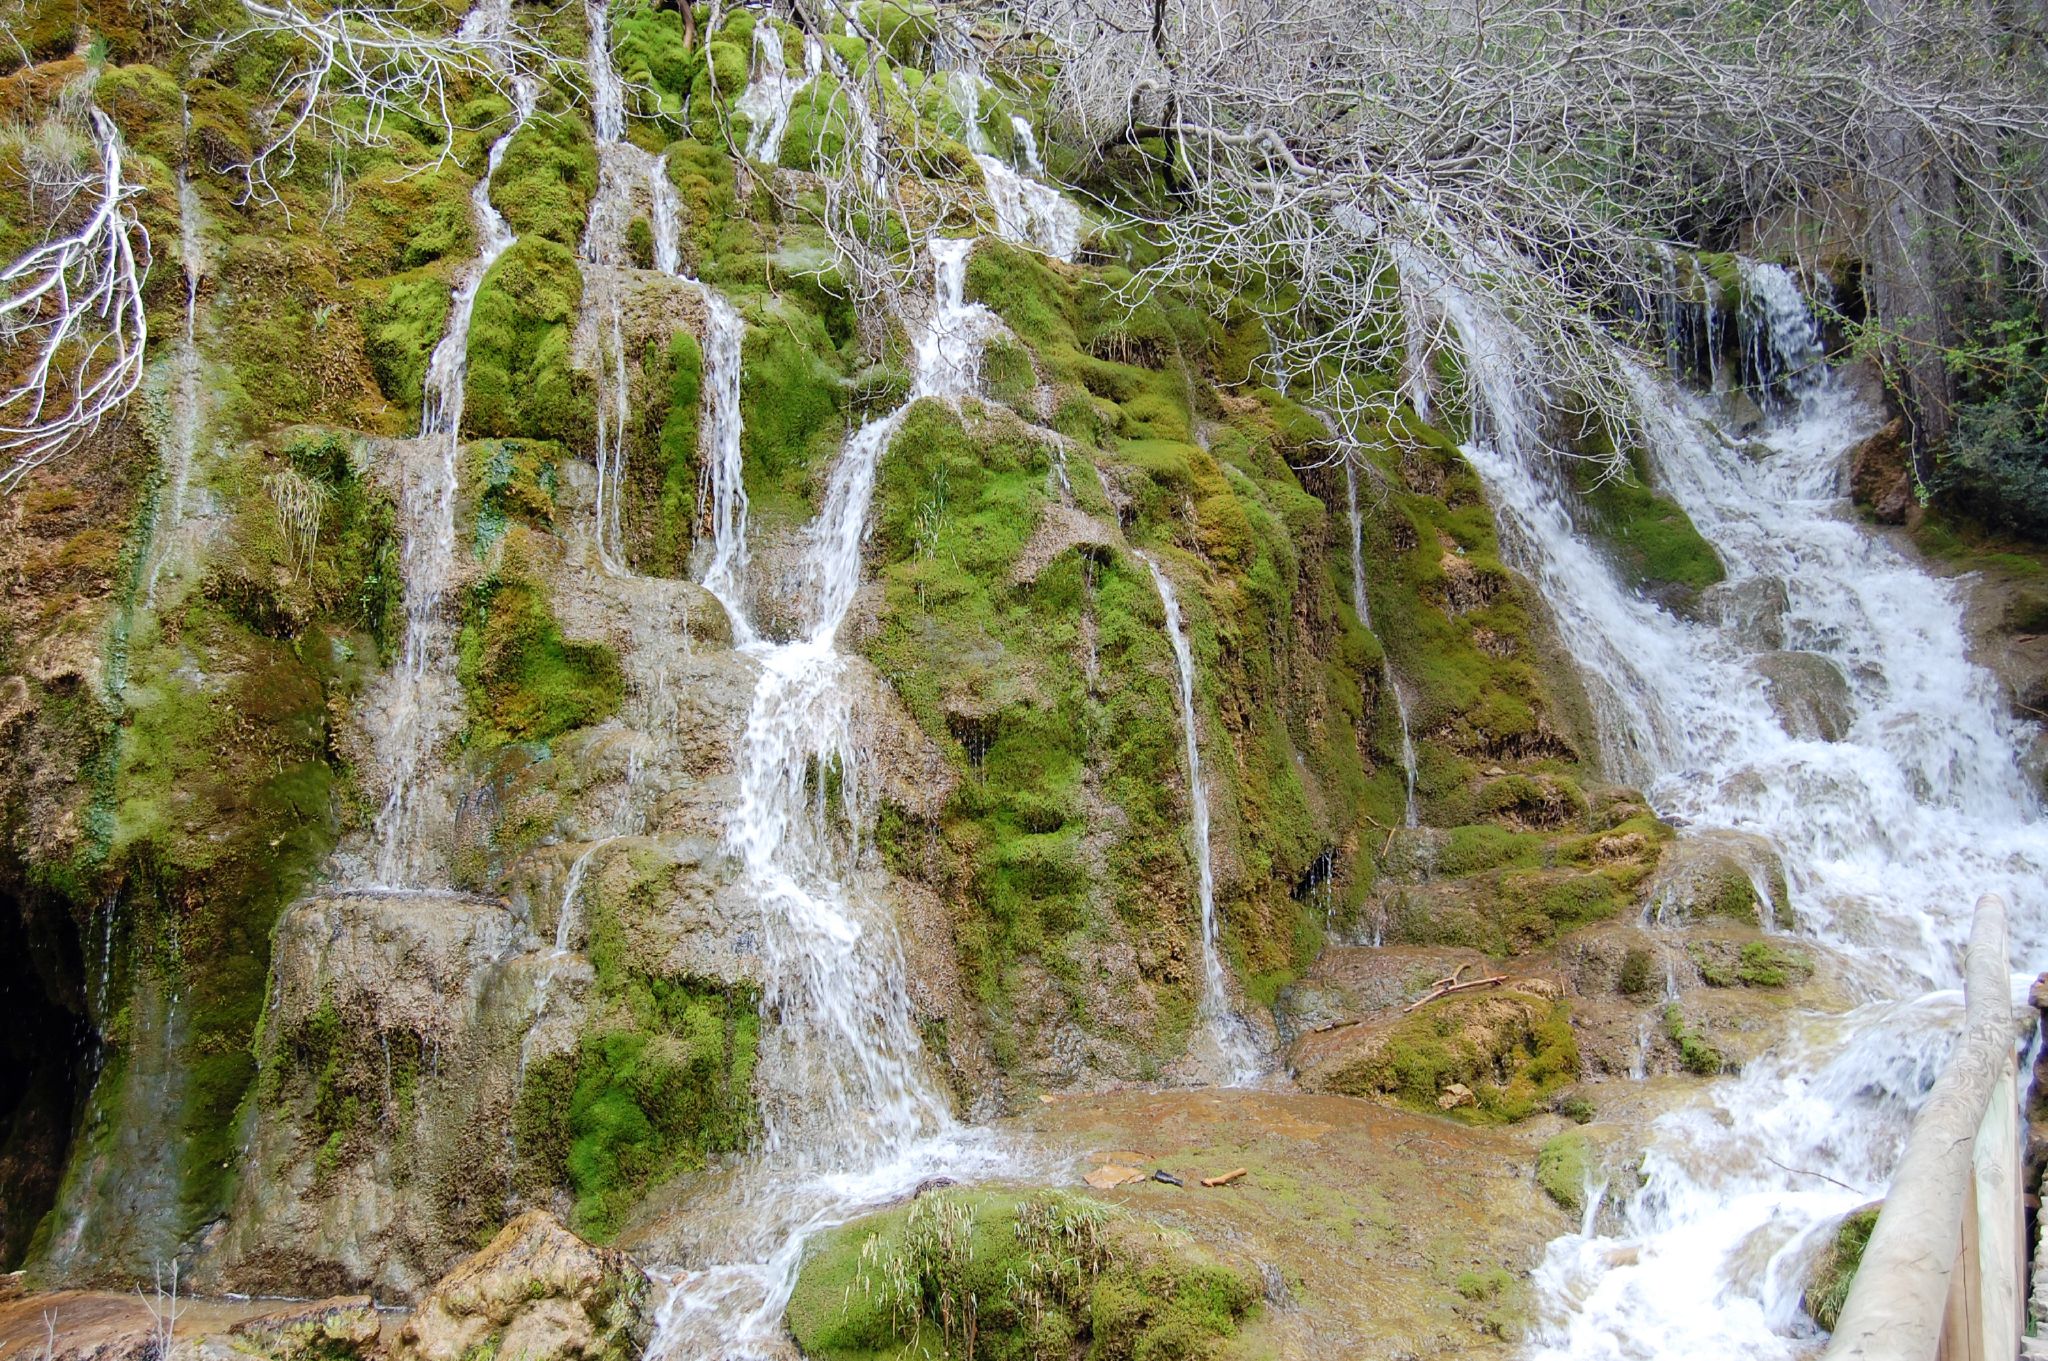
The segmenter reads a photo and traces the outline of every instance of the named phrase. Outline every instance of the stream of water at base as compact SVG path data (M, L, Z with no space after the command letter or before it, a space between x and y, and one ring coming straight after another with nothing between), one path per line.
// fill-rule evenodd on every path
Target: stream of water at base
M1652 471L1720 554L1729 574L1695 622L1632 594L1578 531L1553 458L1542 447L1533 350L1508 321L1456 283L1449 263L1408 262L1403 287L1451 324L1480 400L1469 458L1484 480L1512 560L1538 583L1590 688L1609 767L1638 782L1661 815L1685 829L1762 836L1782 855L1797 932L1829 952L1854 1007L1842 1013L1787 1013L1783 1037L1768 1052L1659 1118L1615 1236L1585 1230L1553 1242L1535 1278L1544 1314L1528 1349L1533 1358L1794 1358L1816 1345L1799 1301L1806 1267L1844 1213L1882 1195L1906 1131L1958 1028L1960 960L1976 896L1997 890L2011 903L2014 959L2029 974L2048 962L2048 835L2018 758L2026 739L1988 674L1968 660L1957 591L1858 522L1844 494L1844 453L1877 424L1877 412L1822 361L1819 330L1791 273L1746 263L1746 371L1774 416L1753 441L1728 434L1715 401L1641 373ZM1773 705L1768 674L1788 654L1836 675L1851 713L1838 741L1790 730ZM1750 595L1781 601L1760 629Z

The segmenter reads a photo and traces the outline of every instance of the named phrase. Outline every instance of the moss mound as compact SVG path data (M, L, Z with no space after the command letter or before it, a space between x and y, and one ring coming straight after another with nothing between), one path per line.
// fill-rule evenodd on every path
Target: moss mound
M953 1353L1010 1361L1048 1361L1084 1354L1098 1361L1205 1357L1233 1334L1256 1306L1260 1294L1247 1274L1209 1260L1188 1243L1128 1224L1111 1208L1084 1198L1044 1192L1021 1198L1000 1193L941 1192L841 1228L810 1249L788 1307L786 1321L804 1355L811 1358L920 1357Z

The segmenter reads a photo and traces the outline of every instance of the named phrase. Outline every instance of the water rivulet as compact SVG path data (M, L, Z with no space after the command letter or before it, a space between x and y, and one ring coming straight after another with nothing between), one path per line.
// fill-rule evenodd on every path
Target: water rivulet
M680 1357L770 1354L781 1345L781 1316L805 1243L815 1234L943 1169L956 1174L990 1156L955 1121L927 1074L909 1004L902 954L887 905L873 896L860 854L870 815L851 668L837 641L861 580L862 544L879 461L909 411L908 403L855 429L845 443L804 546L804 624L787 643L763 640L745 619L743 515L718 515L713 575L708 578L761 670L740 748L740 794L727 834L760 917L765 1007L781 1020L765 1042L758 1089L765 1131L755 1163L725 1188L728 1204L691 1215L689 1255L663 1310L651 1355ZM957 399L975 392L981 347L995 320L962 298L970 240L939 240L930 247L934 285L929 316L915 338L912 401ZM736 487L714 488L714 505L736 505ZM722 457L711 466L714 484L738 471Z
M1656 1122L1638 1188L1621 1208L1619 1240L1581 1232L1554 1243L1539 1273L1547 1311L1533 1350L1543 1357L1793 1356L1805 1265L1841 1215L1882 1193L1911 1113L1931 1082L1957 1018L1953 988L1975 896L1998 890L2012 903L2015 959L2036 968L2048 957L2048 842L2014 753L2023 745L1989 675L1968 661L1956 593L1857 522L1844 494L1843 454L1876 424L1876 412L1825 365L1811 316L1783 268L1747 265L1746 371L1779 412L1752 444L1725 432L1718 404L1642 374L1644 408L1665 412L1645 434L1651 470L1721 555L1729 573L1720 600L1759 590L1783 597L1781 622L1759 630L1753 612L1704 606L1701 619L1682 618L1631 593L1578 529L1541 431L1529 346L1502 316L1439 272L1422 289L1456 332L1481 402L1467 456L1483 477L1520 564L1539 584L1591 688L1610 765L1641 784L1662 816L1691 832L1721 829L1766 836L1783 859L1795 928L1833 953L1858 1006L1844 1014L1792 1016L1780 1043L1740 1073ZM1769 691L1772 658L1796 651L1836 674L1851 711L1842 731L1823 735L1786 722Z

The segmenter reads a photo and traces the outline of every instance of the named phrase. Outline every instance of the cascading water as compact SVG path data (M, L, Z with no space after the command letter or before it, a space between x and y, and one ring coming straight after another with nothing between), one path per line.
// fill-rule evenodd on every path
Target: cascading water
M1243 1085L1256 1081L1263 1073L1262 1055L1248 1027L1231 1006L1219 945L1219 927L1215 905L1208 797L1202 770L1194 686L1195 670L1177 596L1169 578L1154 557L1141 553L1160 597L1177 666L1178 692L1189 780L1190 832L1197 870L1204 973L1200 1013L1215 1054L1219 1078L1225 1085Z
M708 1226L661 1311L652 1357L746 1357L777 1353L782 1313L808 1238L942 1169L955 1177L989 1164L994 1154L954 1122L944 1098L925 1076L899 942L887 906L868 891L861 842L869 818L850 664L836 642L861 580L862 546L878 462L910 409L907 404L856 429L846 442L806 544L806 625L786 644L760 639L731 570L707 577L761 669L740 750L740 797L727 831L747 894L760 908L764 1009L778 1020L765 1034L757 1081L765 1135L752 1173L736 1177L727 1214L690 1217ZM944 240L931 246L937 284L931 314L915 342L912 402L929 397L951 400L973 393L992 315L963 299L969 240ZM739 507L736 460L713 462L714 498ZM735 542L745 529L741 514L727 524Z
M1411 829L1420 825L1416 788L1416 752L1412 736L1409 704L1404 686L1394 670L1391 661L1382 650L1382 676L1394 701L1401 737L1401 754L1405 784L1405 825ZM1345 472L1352 556L1352 596L1355 614L1364 628L1371 629L1371 616L1364 568L1362 520L1360 515L1355 471L1347 458Z
M745 322L725 299L706 288L707 319L702 348L706 412L700 439L709 485L714 555L704 577L704 586L722 601L738 600L744 590L748 560L746 535L749 504L744 486L740 384ZM744 644L755 639L754 630L744 611L730 611L736 642Z
M754 27L755 69L749 84L736 103L736 110L751 120L744 150L747 157L772 164L777 162L795 99L810 85L821 71L825 54L817 38L807 35L804 42L804 73L796 76L788 71L782 35L776 24L764 16Z
M389 792L374 824L374 883L387 887L417 886L426 873L429 803L438 797L436 783L425 778L433 750L454 733L461 703L453 682L452 632L442 607L455 565L455 501L470 327L477 295L487 272L516 238L490 199L490 185L509 144L534 111L541 91L533 80L515 74L513 125L490 147L486 169L470 195L480 252L458 276L446 331L432 353L427 371L419 440L432 444L438 457L405 471L400 492L405 625L398 661L389 674L375 708L381 720L374 747ZM465 18L460 32L465 40L486 47L508 41L512 0L482 0Z
M1863 1004L1843 1015L1795 1015L1782 1042L1690 1106L1658 1119L1620 1240L1582 1232L1554 1242L1538 1275L1548 1312L1532 1348L1539 1358L1790 1357L1799 1354L1801 1268L1842 1213L1882 1193L1902 1139L1959 1022L1954 986L1975 896L1997 890L2012 904L2014 953L2031 971L2048 960L2048 836L2015 758L2023 743L1989 676L1969 662L1954 591L1857 523L1843 495L1842 455L1876 418L1821 362L1817 331L1788 272L1752 262L1744 323L1753 372L1795 398L1753 446L1739 447L1713 428L1716 404L1642 376L1654 473L1725 560L1730 594L1761 586L1784 591L1782 637L1766 636L1737 610L1723 624L1686 621L1623 590L1601 556L1575 535L1570 508L1540 439L1530 346L1498 312L1424 262L1410 284L1456 331L1481 410L1467 455L1485 482L1513 557L1540 585L1593 693L1607 753L1668 820L1696 832L1724 829L1767 837L1782 856L1799 929L1828 947ZM1844 681L1855 717L1838 742L1789 735L1757 667L1784 648L1815 655Z
M985 190L995 214L998 234L1008 241L1031 247L1059 259L1071 261L1078 250L1081 221L1079 207L1055 188L1021 174L990 152L988 140L980 124L980 95L986 83L983 77L972 71L954 71L948 75L948 93L966 131L967 144L983 174ZM1016 116L1013 121L1028 152L1027 165L1040 172L1035 141L1028 121Z

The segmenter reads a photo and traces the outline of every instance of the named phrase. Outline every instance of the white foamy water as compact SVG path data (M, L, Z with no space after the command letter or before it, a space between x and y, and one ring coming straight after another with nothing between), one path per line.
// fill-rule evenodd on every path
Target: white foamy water
M1798 1301L1803 1265L1843 1212L1882 1193L1908 1124L1960 1022L1954 987L1976 896L1997 890L2011 903L2015 960L2029 972L2048 961L2048 839L2016 757L2025 739L1988 674L1967 660L1957 592L1857 522L1844 494L1843 455L1878 417L1822 364L1816 328L1791 275L1770 265L1746 264L1745 371L1779 415L1751 445L1721 431L1715 404L1643 374L1654 474L1722 555L1730 579L1707 598L1726 622L1688 622L1632 594L1582 537L1541 442L1531 349L1505 320L1427 261L1403 262L1409 296L1450 321L1481 401L1469 458L1486 483L1510 556L1543 590L1592 693L1609 765L1641 785L1661 815L1691 830L1727 829L1766 837L1783 857L1798 931L1838 951L1864 1004L1842 1016L1788 1016L1788 1034L1767 1054L1655 1124L1642 1187L1624 1204L1619 1236L1572 1235L1553 1244L1538 1275L1546 1315L1529 1348L1539 1358L1794 1358L1814 1345ZM1841 741L1793 735L1774 707L1759 665L1786 651L1835 671L1851 714ZM1783 596L1779 636L1740 601Z
M1177 669L1177 689L1189 781L1190 835L1196 866L1204 971L1200 1014L1216 1078L1222 1085L1244 1085L1256 1081L1263 1073L1265 1063L1251 1031L1231 1005L1220 947L1220 926L1215 905L1209 803L1201 759L1195 693L1195 669L1177 595L1171 581L1153 556L1140 553L1152 576L1162 604Z
M765 1029L755 1084L765 1128L753 1164L732 1179L719 1206L686 1217L685 1259L661 1312L650 1357L755 1357L784 1353L781 1317L808 1239L936 1176L976 1177L1004 1164L993 1142L959 1125L929 1076L910 1005L907 974L889 903L873 891L875 874L862 852L872 812L851 667L836 640L861 581L861 551L879 460L910 409L909 403L857 429L846 441L805 544L806 620L797 637L781 644L759 638L733 571L707 576L761 670L740 748L740 798L726 831L748 897L759 906L764 1011L777 1021ZM930 313L915 342L912 400L970 396L994 317L963 298L969 240L943 240L932 245L935 286ZM741 508L724 523L735 542L745 532L737 457L712 462L714 503Z
M982 170L986 195L995 214L998 235L1006 240L1035 249L1062 260L1071 261L1078 249L1081 218L1079 207L1056 188L1032 177L1043 173L1031 124L1019 115L1010 119L1025 152L1028 177L992 154L990 144L981 124L981 96L989 84L977 70L955 70L946 74L947 95L963 127L965 144Z
M486 170L470 194L480 252L457 276L446 330L431 355L426 376L419 441L431 442L435 458L408 461L400 490L405 627L398 660L369 704L376 726L374 750L389 792L374 824L374 883L388 887L419 887L435 870L429 830L445 812L446 789L430 772L434 753L457 730L462 704L456 683L452 627L444 604L456 561L454 512L470 327L478 292L489 269L514 242L514 233L490 200L490 184L510 142L534 111L540 92L535 81L514 76L514 124L490 148ZM460 32L467 41L488 47L509 40L511 0L483 0L466 16Z
M788 69L783 37L778 27L764 14L757 19L754 30L755 61L751 80L736 103L736 110L750 118L744 153L750 158L773 164L777 162L795 98L815 80L823 66L824 52L816 37L806 36L803 51L804 71L793 75Z

